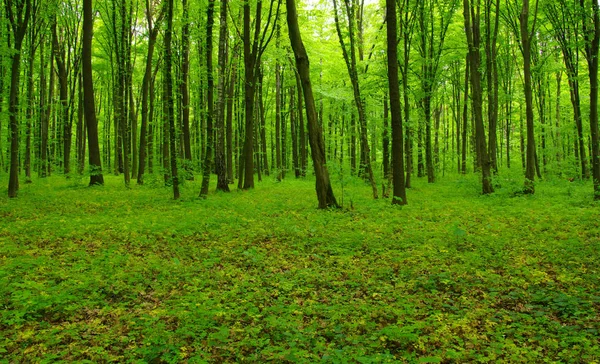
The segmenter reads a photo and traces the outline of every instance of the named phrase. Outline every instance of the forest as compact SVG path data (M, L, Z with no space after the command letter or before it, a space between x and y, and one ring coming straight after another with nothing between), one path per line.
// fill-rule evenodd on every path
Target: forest
M600 270L600 149L598 113L598 59L600 48L599 0L4 0L0 4L0 193L0 236L0 362L329 362L333 363L428 362L596 362L600 360Z

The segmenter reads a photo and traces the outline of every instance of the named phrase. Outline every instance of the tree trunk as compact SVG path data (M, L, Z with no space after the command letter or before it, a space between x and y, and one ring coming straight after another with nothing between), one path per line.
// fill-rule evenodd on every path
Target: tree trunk
M181 118L183 149L184 167L186 179L190 180L194 180L193 172L190 127L190 107L189 78L190 30L189 11L188 0L182 0L182 11L181 58L181 80L179 90L181 98Z
M535 177L535 151L534 122L532 94L531 75L531 45L529 28L528 24L529 16L529 0L523 0L522 10L519 18L521 39L524 64L524 85L526 105L526 124L527 136L526 159L525 187L524 192L532 195L535 191L534 181Z
M142 83L142 118L140 130L140 137L137 180L137 184L143 185L146 161L146 157L148 148L148 132L149 106L149 93L150 85L153 81L153 70L152 68L153 56L159 28L158 24L154 25L153 22L153 9L152 11L150 0L146 0L146 11L147 25L149 34L147 55L146 60L145 71ZM162 13L160 18L162 18Z
M24 166L26 178L26 183L31 183L31 145L32 123L34 115L34 63L37 44L36 46L37 39L35 39L36 33L35 31L30 31L29 49L28 58L27 85L27 104L26 127L26 145ZM35 24L35 19L31 21ZM33 27L29 29L34 29Z
M233 137L233 118L234 94L237 77L237 67L239 46L239 42L234 48L231 63L230 75L229 79L227 95L227 110L226 123L227 165L227 173L228 183L231 184L234 182L234 172L233 174L234 167L233 158L234 154Z
M83 0L83 10L82 67L84 102L84 114L87 128L90 174L90 186L95 185L103 185L104 183L102 172L100 151L98 137L98 125L96 117L91 57L92 57L93 18L92 9L92 0Z
M165 93L164 97L166 104L166 109L167 113L166 118L168 120L169 130L170 165L171 169L171 176L174 200L180 197L178 176L175 125L174 109L173 86L172 63L172 43L173 21L173 0L166 0L167 12L167 27L165 30L164 38L165 56L164 60L165 66L164 76L165 80Z
M209 0L207 11L206 40L206 58L207 80L207 129L206 127L207 139L205 157L203 165L203 176L200 197L206 197L208 192L212 162L214 135L213 126L214 92L213 67L213 58L212 60L213 47L212 40L213 36L214 14L214 0Z
M69 176L70 170L70 157L71 151L72 129L69 117L68 90L68 76L64 52L60 45L59 45L56 20L55 19L52 28L52 37L54 56L58 71L58 72L60 107L60 112L59 114L62 120L63 132L63 158L64 174Z
M497 52L497 40L499 28L500 8L500 0L495 0L495 14L493 22L491 16L492 0L486 0L486 41L485 45L486 59L486 71L488 95L488 111L489 133L489 157L492 169L494 173L498 173L497 149L498 99L499 86L498 81ZM492 30L492 22L494 26Z
M320 209L325 209L331 207L339 207L333 193L325 158L325 146L322 131L317 122L317 116L310 78L309 60L301 38L298 23L295 0L286 0L287 16L287 20L291 45L295 56L298 73L302 83L302 87L305 101L308 126L309 140L311 147L311 151L316 179L316 191Z
M220 27L219 38L218 61L218 84L217 88L218 98L217 103L216 134L215 167L217 178L217 191L229 192L227 173L227 167L225 157L225 110L226 84L227 44L228 31L227 24L227 0L222 0L220 7Z
M334 17L339 40L342 48L344 58L352 85L354 99L358 114L359 120L361 151L361 160L362 162L361 169L371 186L374 200L378 198L378 193L377 186L375 182L370 157L370 151L368 141L368 132L367 127L366 114L358 80L356 56L354 37L355 33L355 24L354 6L350 4L349 0L344 0L348 21L349 44L347 50L343 37L338 16L337 2L334 0Z
M592 25L588 24L588 19L583 19L583 27L585 39L585 52L588 65L590 85L590 127L591 141L590 145L591 153L592 174L594 189L594 200L600 200L600 142L598 110L598 78L599 60L598 60L600 44L600 14L599 5L596 0L590 0ZM581 9L585 9L584 0L580 0ZM582 14L590 13L584 10Z
M20 78L20 69L22 44L27 31L27 27L30 19L31 11L31 0L20 1L14 6L22 8L17 10L17 17L15 18L12 0L5 0L5 4L13 34L14 45L12 58L11 73L11 79L9 101L10 141L10 167L8 193L8 197L12 198L17 197L17 193L19 188L18 176L19 168L19 138L18 101ZM25 6L25 13L23 16L22 7Z
M390 104L392 131L392 163L393 185L393 193L392 204L404 205L407 204L405 184L404 165L404 142L402 120L402 114L400 102L397 51L397 24L395 0L386 0L387 28L387 64Z
M275 102L276 106L275 113L275 139L276 145L275 150L276 156L275 158L276 162L277 180L281 181L283 177L282 170L283 170L282 163L281 128L281 111L282 95L281 90L282 86L281 73L281 66L277 59L275 66ZM278 26L277 34L277 38L276 45L279 49L279 36L280 32Z
M292 143L292 164L294 171L295 178L299 178L301 174L300 171L298 145L298 131L296 113L302 112L298 109L296 109L295 94L294 96L295 90L291 85L289 95L290 97L289 101L291 137Z
M482 93L480 63L480 14L477 8L477 12L469 0L463 0L464 8L465 29L469 51L468 57L470 70L470 78L472 89L473 110L475 119L476 147L481 162L482 178L482 190L483 194L489 194L494 192L491 179L490 164L488 158L486 145L482 106Z
M249 189L254 188L254 111L255 81L256 54L253 49L258 46L256 38L259 32L255 29L255 36L254 45L251 44L250 31L251 22L250 17L250 2L245 2L243 8L244 17L243 22L243 38L245 73L244 94L245 116L245 128L244 147L243 151L244 161L243 189ZM257 4L256 16L254 20L256 27L260 28L262 1L259 0Z
M83 98L83 88L82 81L81 77L78 77L78 108L77 115L78 119L77 126L76 138L77 160L77 172L80 176L83 174L85 166L86 136L86 130L84 121Z
M387 93L385 93L383 101L383 131L382 135L383 161L383 170L384 180L391 179L390 168L390 160L389 145L390 141L389 132L389 117L388 100ZM384 191L382 194L384 198L389 196L384 187ZM387 52L390 52L389 48ZM385 187L385 182L383 184Z

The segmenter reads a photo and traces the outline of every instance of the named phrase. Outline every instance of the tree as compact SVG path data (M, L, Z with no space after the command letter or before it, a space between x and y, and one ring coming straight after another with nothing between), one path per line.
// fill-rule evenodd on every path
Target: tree
M565 0L557 0L557 2L545 2L545 13L551 24L554 37L560 47L567 75L574 120L577 131L577 138L576 142L580 158L581 170L581 178L585 179L589 177L586 153L584 142L579 81L579 68L580 28L581 24L578 20L578 14L577 7Z
M478 156L481 162L482 178L482 189L484 194L489 194L494 192L491 179L490 165L486 145L482 106L483 102L482 97L481 73L480 66L480 45L481 41L480 28L480 11L479 0L474 0L477 5L473 4L468 0L463 0L465 25L465 31L469 50L468 57L468 68L470 71L470 78L475 128L476 138L476 147Z
M588 66L590 85L590 122L591 144L592 174L594 189L594 200L600 200L600 139L598 121L598 78L600 38L600 14L599 5L597 0L590 0L587 6L583 0L579 0L580 12L582 16L582 28L585 42L584 49L585 56Z
M139 164L137 179L137 184L142 185L144 181L143 179L145 171L146 158L147 154L147 138L148 130L149 108L149 90L153 75L153 70L152 66L153 62L154 51L160 27L160 23L164 15L164 7L155 22L153 19L153 7L150 0L146 0L146 16L148 32L148 47L146 59L145 71L142 83L142 103L141 107L142 111L142 118L140 131Z
M164 63L164 101L166 104L166 117L168 124L170 159L171 176L174 200L180 198L177 164L176 135L174 111L173 88L172 61L172 44L173 22L173 0L167 0L165 4L166 7L167 25L164 36L164 46L165 50Z
M521 49L523 56L524 65L523 70L525 99L526 101L526 117L527 141L526 164L525 187L524 192L532 194L535 192L534 180L535 176L535 157L536 151L534 131L534 122L531 77L531 38L535 31L535 20L531 32L529 29L529 0L523 0L521 12L519 17L521 44ZM537 15L537 0L536 2L536 10L534 14L534 20Z
M215 167L217 178L217 191L229 192L227 173L227 169L225 157L225 113L226 91L226 84L227 44L228 33L227 20L227 10L228 4L227 0L222 0L220 7L220 25L219 38L218 61L218 82L217 91L218 97L217 102L216 125L216 134Z
M396 5L395 0L386 0L386 6L387 24L386 28L387 32L388 81L392 130L392 164L393 186L393 193L392 204L398 204L402 205L407 204L405 184L404 165L404 144L402 118L402 114L400 102L398 68L397 45L397 28Z
M209 0L207 9L206 42L206 60L207 82L207 128L206 126L207 141L205 154L205 158L203 164L203 176L200 197L207 197L212 163L214 135L213 125L214 111L214 90L213 67L213 59L212 55L213 51L213 41L214 9L214 0Z
M413 128L410 122L410 113L411 109L409 97L409 69L412 40L413 38L416 13L411 5L411 0L402 0L399 7L400 19L399 24L401 39L403 46L403 53L402 62L399 62L400 70L402 75L402 79L404 123L406 124L406 139L405 143L406 167L406 177L405 182L406 188L411 188L411 177L413 170L412 136L413 132Z
M92 69L92 48L93 26L92 0L83 0L83 24L82 47L82 71L83 83L84 105L84 116L86 121L86 125L88 138L88 147L90 171L90 186L104 184L101 162L100 150L98 138L98 123L96 117L96 113Z
M191 169L192 157L191 147L190 126L190 94L188 85L189 81L189 73L190 63L189 59L190 47L190 30L189 11L188 0L182 0L182 22L181 49L181 80L180 84L181 104L182 140L183 139L184 158L185 162L184 167L187 173L188 178L193 180L192 167Z
M432 145L431 144L431 130L432 100L439 84L440 71L440 61L444 47L447 32L453 15L459 1L453 0L449 0L449 4L444 0L423 0L418 2L417 11L417 17L419 41L417 47L422 60L421 69L419 75L421 82L421 87L422 95L420 100L425 114L425 159L427 172L428 182L431 183L435 182L435 170Z
M535 131L533 105L532 76L532 59L531 50L532 38L536 33L537 14L539 1L536 0L533 17L534 21L531 30L529 25L530 11L530 4L529 0L523 0L520 11L518 14L517 4L508 1L503 15L506 21L519 41L518 45L523 58L523 72L524 92L526 108L526 131L527 139L525 159L525 174L524 193L532 195L535 191L535 187L534 183L536 168L536 156Z
M27 29L32 11L32 7L37 5L32 5L32 0L5 0L5 6L13 36L13 53L11 59L12 63L11 68L11 78L9 100L10 136L10 170L8 192L8 196L11 198L17 197L17 192L19 188L18 178L19 162L19 136L18 101L20 78L21 52L24 39L27 33Z
M243 46L245 71L244 72L244 91L245 131L243 155L244 156L243 165L244 175L243 189L247 189L254 188L254 116L256 85L259 74L259 68L262 56L273 35L276 25L279 12L280 0L277 0L277 7L273 15L275 0L271 0L269 11L264 27L262 29L262 0L258 0L256 7L254 20L254 33L251 40L251 32L250 1L245 1L243 8ZM271 22L272 22L271 33L267 36Z
M303 95L305 102L309 141L311 149L311 153L316 180L316 191L320 209L326 209L332 207L339 207L336 200L330 183L328 170L325 158L325 146L322 131L317 121L317 115L310 77L310 69L308 56L302 40L298 24L296 5L294 0L286 0L287 19L290 41L295 57L298 74L302 84Z
M346 15L347 25L347 29L349 36L349 43L346 47L338 14L337 0L333 0L334 8L334 17L336 28L344 59L352 85L355 104L358 113L361 145L361 162L365 165L361 166L363 172L371 186L374 200L378 198L378 194L371 164L371 153L369 147L366 114L359 84L357 66L355 37L356 35L356 27L355 23L357 20L356 5L348 0L344 0L345 10L341 12Z
M497 42L499 30L500 8L500 0L489 0L485 0L485 57L487 85L488 107L489 143L489 158L491 167L496 174L498 172L497 151L497 147L498 97L499 90L497 57L498 51ZM492 2L494 1L494 17L492 22Z

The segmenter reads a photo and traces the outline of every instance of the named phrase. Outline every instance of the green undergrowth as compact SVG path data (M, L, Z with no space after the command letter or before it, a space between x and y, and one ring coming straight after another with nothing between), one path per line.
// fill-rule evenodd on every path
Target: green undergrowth
M447 176L432 186L417 178L408 194L409 206L392 207L389 200L371 200L368 187L359 180L345 178L343 192L339 180L333 188L345 208L332 211L318 211L313 180L277 182L268 177L253 190L210 194L206 200L197 198L200 181L184 183L181 201L172 201L169 189L148 177L147 186L124 188L121 178L108 176L104 187L87 188L85 179L54 177L22 185L17 199L9 200L3 188L0 197L0 362L151 362L155 363L244 362L342 363L415 362L600 362L600 204L591 202L591 184L556 180L539 183L533 196L518 195L522 179L497 178L495 195L481 197L476 177Z

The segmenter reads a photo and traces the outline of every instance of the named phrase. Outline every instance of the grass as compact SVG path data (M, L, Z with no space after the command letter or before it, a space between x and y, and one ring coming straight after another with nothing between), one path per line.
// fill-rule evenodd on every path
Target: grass
M196 198L200 182L186 182L179 201L170 200L170 190L150 178L146 186L124 189L121 178L108 176L104 187L87 188L84 180L53 177L22 186L17 199L8 200L5 188L0 193L0 362L255 362L363 362L600 362L600 294L600 204L591 202L590 184L556 180L540 183L534 196L513 197L522 179L502 179L495 195L480 197L477 177L448 177L431 186L419 178L408 194L409 206L393 207L388 200L370 200L368 187L354 179L345 180L343 210L317 211L313 182L289 180L280 183L267 179L251 191L213 194L206 200ZM338 180L335 189L340 201L342 195Z

